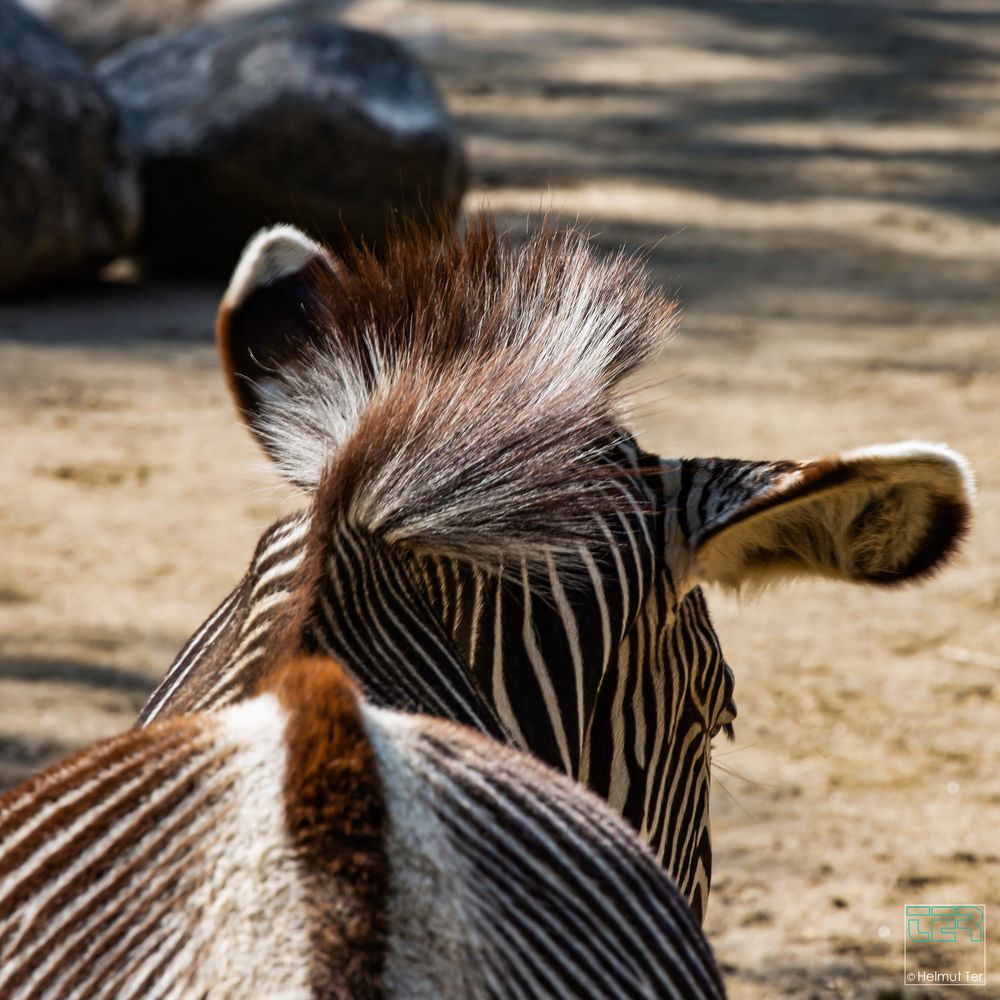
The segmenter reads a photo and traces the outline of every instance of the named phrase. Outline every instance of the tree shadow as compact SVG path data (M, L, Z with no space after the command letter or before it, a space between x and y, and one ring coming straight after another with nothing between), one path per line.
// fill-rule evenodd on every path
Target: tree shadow
M152 279L137 285L96 280L56 285L40 296L30 290L0 303L0 341L49 346L80 346L147 352L157 356L195 347L213 345L215 312L223 292L222 285L210 282L183 282Z
M491 150L473 165L486 184L557 185L643 176L740 199L792 200L823 195L894 199L946 211L1000 218L997 149L970 149L922 144L918 138L900 148L877 148L846 139L817 147L747 135L755 128L815 123L880 128L914 125L953 127L957 113L974 107L976 98L957 91L958 83L989 83L997 52L983 40L1000 28L1000 12L927 10L917 3L763 0L674 0L662 4L638 2L618 5L613 16L620 21L639 10L647 15L635 37L549 27L533 35L528 49L520 37L451 41L460 50L435 56L436 69L454 91L483 86L501 93L536 94L551 105L551 113L527 117L499 106L458 112L459 124L472 143ZM588 57L615 46L662 46L664 60L693 51L770 60L772 67L788 65L788 74L763 73L756 78L681 81L667 89L652 83L576 79L573 54ZM811 160L832 158L835 168L818 179L807 168ZM876 163L885 173L859 186L857 175L866 163ZM565 13L567 4L513 4ZM600 4L572 4L576 12L600 12ZM498 138L510 143L509 153L498 152ZM593 101L593 110L578 111L580 102ZM602 111L610 103L623 110Z
M33 774L50 766L77 749L76 745L46 738L0 733L0 793L24 780Z
M72 720L74 697L86 711L112 712L111 718L121 715L127 720L114 728L126 728L135 717L156 683L155 679L140 671L114 665L51 657L3 656L0 660L0 686L5 682L65 686L77 689L77 694L47 693L43 697L56 698L63 707L61 719ZM39 725L37 734L0 731L0 790L10 787L55 763L86 745L88 740L74 737L72 724L61 727L51 720Z
M7 680L42 683L66 683L101 690L121 692L132 695L139 699L139 707L155 685L155 681L144 673L110 665L88 663L70 659L21 657L0 657L0 681Z

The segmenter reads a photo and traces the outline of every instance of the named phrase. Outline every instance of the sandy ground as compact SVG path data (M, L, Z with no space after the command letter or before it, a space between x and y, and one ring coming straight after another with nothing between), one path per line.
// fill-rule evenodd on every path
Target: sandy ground
M588 224L601 245L646 247L655 272L685 303L684 330L641 394L635 412L645 445L666 454L792 458L874 442L916 438L945 441L969 455L980 481L979 512L971 540L955 564L927 585L891 593L804 582L747 602L711 593L718 629L737 677L737 742L720 748L713 819L717 874L707 925L734 998L952 996L955 990L901 990L905 903L1000 903L1000 426L997 407L1000 388L1000 16L995 3L739 2L593 4L366 1L348 8L350 20L403 36L434 70L467 140L476 180L467 205L489 204L514 226L541 209ZM0 421L0 783L11 783L73 748L126 726L179 645L241 574L261 527L297 501L264 469L233 417L215 366L209 334L218 288L119 283L0 306ZM1000 970L1000 925L988 931L989 966ZM1000 971L975 995L1000 996Z

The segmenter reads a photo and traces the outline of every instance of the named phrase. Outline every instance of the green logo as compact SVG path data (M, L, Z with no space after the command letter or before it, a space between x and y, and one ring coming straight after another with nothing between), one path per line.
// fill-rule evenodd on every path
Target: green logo
M913 942L951 943L955 942L980 943L984 941L985 925L985 907L976 905L909 905L905 907L907 939Z

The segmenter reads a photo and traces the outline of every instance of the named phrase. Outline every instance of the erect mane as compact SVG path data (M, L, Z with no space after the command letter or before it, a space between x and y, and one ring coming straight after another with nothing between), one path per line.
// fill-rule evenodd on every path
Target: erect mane
M609 504L607 449L621 433L620 382L659 350L671 328L675 305L650 283L636 260L621 254L599 259L580 233L545 230L515 248L483 218L474 220L464 235L435 240L417 235L402 239L381 259L361 249L330 268L312 267L309 318L317 328L309 349L283 373L277 390L262 395L259 433L287 476L311 490L322 486L322 507L388 539L474 558L529 554L575 544L594 529L595 504Z

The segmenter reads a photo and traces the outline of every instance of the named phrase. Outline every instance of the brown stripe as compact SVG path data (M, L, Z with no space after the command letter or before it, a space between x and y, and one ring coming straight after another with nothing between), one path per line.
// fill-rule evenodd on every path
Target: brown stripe
M152 810L145 812L115 840L104 845L106 852L87 869L65 885L37 916L32 925L42 924L43 935L50 920L58 916L59 911L112 870L114 877L74 918L75 923L85 928L88 941L101 937L104 927L119 914L126 904L115 896L121 886L132 881L138 889L143 887L152 869L162 871L168 868L170 855L165 857L157 852L188 825L195 812L208 814L232 785L232 779L220 783L220 787L205 789L205 775L218 770L225 760L223 754L207 758ZM38 993L46 995L46 984L60 973L75 967L81 972L86 971L77 952L71 951L65 960L38 985ZM36 953L51 946L50 936L43 936L29 953L18 947L19 960L30 970L36 965ZM139 854L122 861L130 847L158 828L161 834ZM195 792L202 793L178 816L178 807ZM103 911L109 913L105 922L98 921ZM106 948L117 942L107 939Z
M76 972L61 984L59 993L45 994L53 1000L61 1000L73 992L92 987L95 978L111 996L116 992L109 976L117 974L117 983L131 973L137 947L151 943L151 936L166 915L182 911L198 880L193 875L203 863L199 851L205 835L217 822L217 817L200 810L201 803L194 803L156 842L149 845L146 855L153 854L168 837L170 849L155 859L156 872L170 871L172 876L159 884L152 897L149 878L136 881L129 892L117 899L107 918L86 928L85 933L89 946L82 952L75 950L51 975L61 975ZM190 825L192 812L197 812L201 822ZM178 827L184 829L184 836L177 836ZM197 915L191 913L192 923Z
M153 808L137 814L134 822L125 827L115 839L104 844L102 854L90 865L64 884L28 924L15 923L0 940L0 948L13 936L24 943L16 948L23 966L8 985L12 988L24 980L33 968L33 952L25 952L25 948L40 931L42 939L35 941L35 950L47 943L45 931L50 919L109 871L121 863L122 854L194 792L205 773L215 769L224 757L205 759ZM187 763L190 758L179 754L166 761L155 760L156 766L130 796L90 823L59 850L43 860L37 871L15 888L5 903L11 913L31 902L32 898L60 879L61 874L86 850L106 836L109 827L141 808L147 796L157 791L177 765ZM110 789L100 784L96 798L112 793L117 785L116 781ZM31 838L37 852L48 841ZM74 812L69 821L75 820L80 814ZM200 750L196 744L192 749L195 754Z
M4 850L0 843L0 879L23 866L42 846L77 819L91 812L100 812L103 801L114 794L114 790L133 778L143 778L130 796L120 802L108 813L79 833L56 857L61 858L80 851L108 824L134 807L136 801L158 785L164 776L194 753L204 748L204 741L192 743L190 737L195 735L196 727L189 723L183 727L188 738L165 741L148 738L146 730L129 732L128 736L138 736L139 752L132 754L132 740L123 741L119 744L120 754L115 761L105 758L104 765L85 770L83 779L93 785L86 794L74 802L61 805L23 842L12 850ZM29 821L32 815L53 803L53 797L47 794L34 800L32 809L20 819L22 823ZM102 781L102 775L114 762L128 760L128 765L125 769ZM81 844L81 839L87 836L87 830L91 835ZM60 798L73 789L65 789Z
M275 692L290 716L286 737L288 752L284 792L287 826L302 869L308 919L314 954L311 983L316 996L363 999L382 997L381 978L386 949L388 868L384 840L385 810L375 758L363 726L357 694L342 668L329 659L302 657L284 664L266 686Z
M51 768L32 777L10 790L0 798L0 843L23 825L29 817L45 804L53 802L92 779L100 772L132 757L138 762L147 751L153 738L136 739L128 732L95 746L82 750ZM174 734L163 732L157 744L159 748L170 749L183 742L184 736L181 732Z

